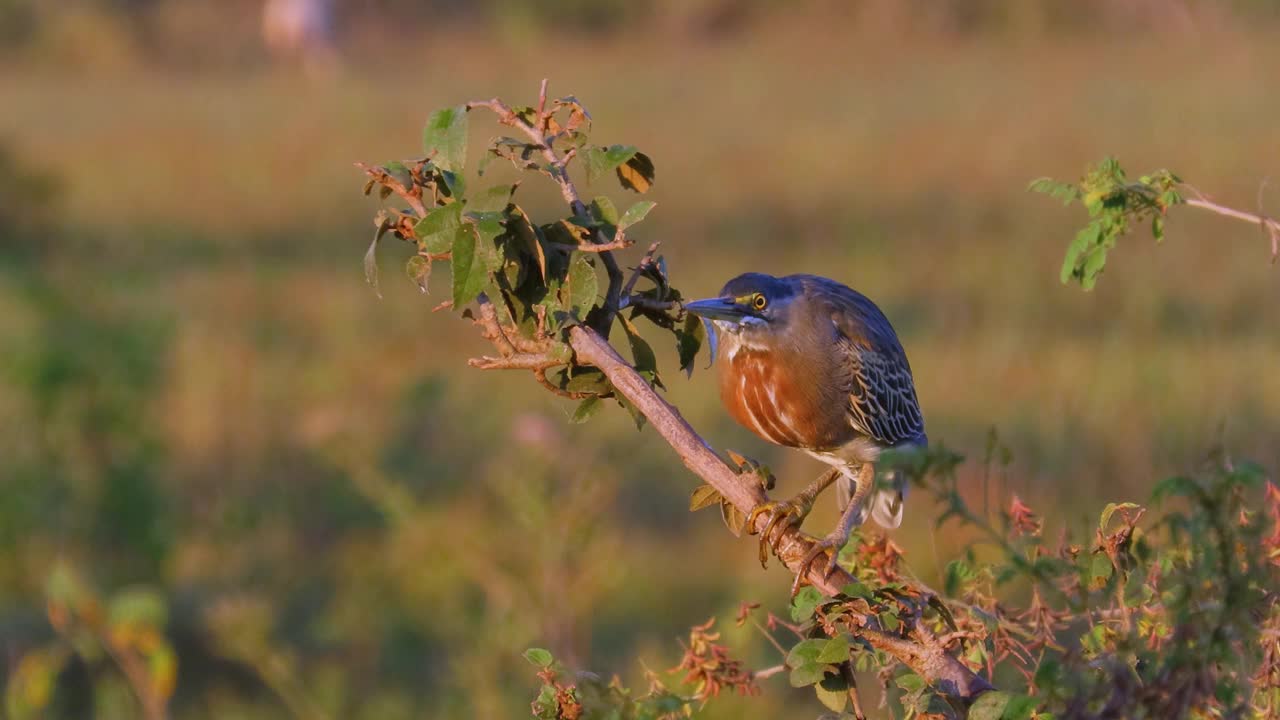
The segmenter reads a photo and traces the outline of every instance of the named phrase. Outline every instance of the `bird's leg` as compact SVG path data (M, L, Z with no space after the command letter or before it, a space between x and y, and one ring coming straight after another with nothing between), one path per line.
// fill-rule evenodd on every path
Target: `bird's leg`
M786 501L767 501L753 508L747 519L748 532L754 534L757 518L766 512L770 515L768 523L761 535L759 550L759 556L762 567L767 568L768 552L772 548L776 554L776 545L783 534L780 530L774 538L774 529L792 526L799 526L812 509L816 497L840 477L841 469L833 468L823 474L798 494Z
M792 590L793 597L799 589L812 563L825 552L830 551L825 568L825 575L829 576L835 569L839 552L847 542L853 528L861 523L865 516L862 507L874 486L875 474L874 464L864 463L859 470L855 482L854 492L850 501L843 511L835 528L825 537L817 540L801 561Z

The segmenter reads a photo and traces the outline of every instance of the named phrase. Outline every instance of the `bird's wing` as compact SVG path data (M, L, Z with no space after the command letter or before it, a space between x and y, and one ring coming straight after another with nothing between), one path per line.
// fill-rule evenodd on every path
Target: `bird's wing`
M906 363L904 354L899 353L897 357L852 346L848 348L853 380L850 392L851 402L849 408L850 420L856 430L885 445L892 446L906 442L918 442L924 435L924 425L909 367Z
M896 334L882 312L868 298L834 281L814 277L809 290L828 306L837 335L837 343L843 353L849 391L849 419L855 430L886 446L892 446L907 442L921 442L925 436L924 425L909 364Z

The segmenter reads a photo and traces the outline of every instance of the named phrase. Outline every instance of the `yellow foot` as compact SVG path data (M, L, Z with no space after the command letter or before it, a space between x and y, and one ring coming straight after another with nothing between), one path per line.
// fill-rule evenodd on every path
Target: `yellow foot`
M760 504L751 511L747 519L748 533L755 534L756 522L760 515L769 514L768 523L761 535L759 547L759 557L762 568L767 568L768 555L771 549L776 555L778 543L787 527L799 527L812 508L811 502L793 500L779 502L771 501ZM779 530L775 536L775 529Z
M802 559L800 564L797 568L791 591L793 598L805 583L810 568L824 553L828 553L823 571L823 578L829 577L837 567L837 560L840 551L848 541L848 534L842 535L836 531L820 539L816 539L813 545Z

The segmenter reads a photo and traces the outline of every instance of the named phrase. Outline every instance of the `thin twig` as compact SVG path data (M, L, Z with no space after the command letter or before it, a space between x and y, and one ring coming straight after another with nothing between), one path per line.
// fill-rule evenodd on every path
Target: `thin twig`
M1280 221L1266 215L1239 210L1213 202L1198 189L1183 182L1181 186L1191 191L1197 197L1184 199L1186 205L1206 210L1222 216L1240 220L1258 225L1270 241L1271 249L1271 262L1275 263L1280 256Z
M637 282L647 268L653 264L656 253L661 243L658 241L651 244L644 255L641 260L633 270L631 277L629 278L621 292L623 298L630 298Z
M546 243L550 246L561 250L597 253L606 253L614 250L625 249L634 245L634 241L627 238L620 231L613 240L603 244L591 244L575 245L563 243Z
M785 671L787 668L785 664L780 664L752 672L752 677L757 680L763 680Z
M401 183L380 167L368 165L359 161L355 165L377 182L389 188L396 194L406 201L419 217L427 216L427 210L421 199L420 195L416 195L411 188L405 188Z

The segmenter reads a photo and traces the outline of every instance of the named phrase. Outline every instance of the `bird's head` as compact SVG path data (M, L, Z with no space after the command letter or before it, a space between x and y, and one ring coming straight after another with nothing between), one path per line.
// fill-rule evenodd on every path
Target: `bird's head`
M789 318L793 302L802 295L802 288L798 282L761 273L746 273L731 279L716 297L693 301L685 304L685 309L709 321L719 330L734 334L753 335L760 333L776 333L784 329Z

